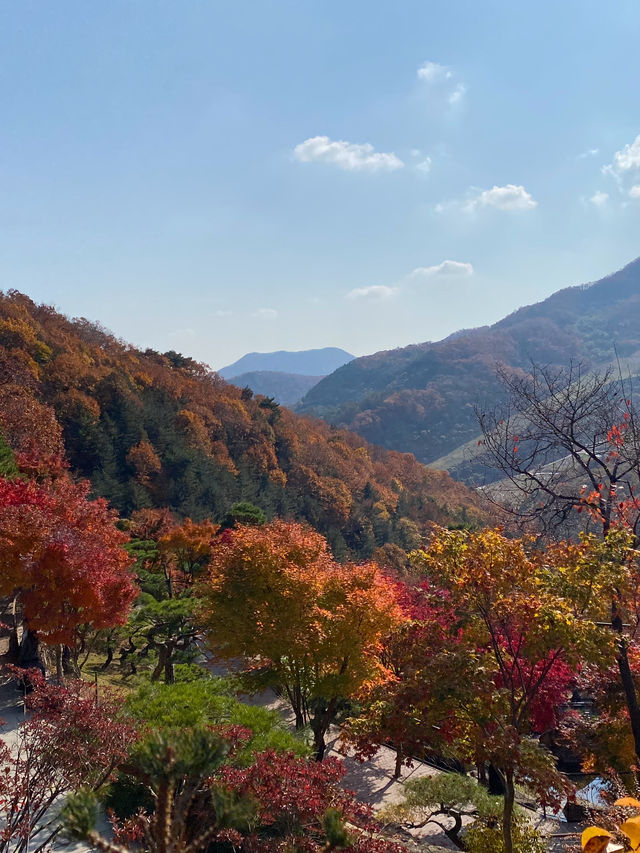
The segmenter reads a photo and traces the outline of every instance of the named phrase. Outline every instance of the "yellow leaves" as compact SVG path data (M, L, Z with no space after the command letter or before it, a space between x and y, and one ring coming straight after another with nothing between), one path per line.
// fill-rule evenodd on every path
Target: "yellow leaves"
M612 836L608 831L597 827L589 827L582 833L581 840L581 845L583 853L604 853Z
M601 828L592 826L587 828L581 835L581 844L583 853L605 853L609 840L614 837L608 831ZM632 851L640 851L640 814L625 821L619 828L622 833L628 837ZM619 807L640 809L640 801L636 798L627 796L616 800L614 805Z
M640 815L627 820L619 827L621 832L625 834L629 839L633 850L636 851L640 849ZM628 800L633 798L624 798Z
M640 801L635 798L631 797L624 797L615 801L614 805L622 807L629 807L640 808Z

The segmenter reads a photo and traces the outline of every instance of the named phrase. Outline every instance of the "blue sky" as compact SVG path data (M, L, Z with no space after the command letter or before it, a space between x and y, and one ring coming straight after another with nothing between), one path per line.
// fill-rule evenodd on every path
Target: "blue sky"
M442 337L459 328L488 323L563 286L598 279L640 255L640 11L638 2L455 0L376 2L109 0L103 3L0 0L0 280L2 289L16 288L69 314L100 321L126 340L163 350L174 348L220 367L248 351L338 346L359 354Z

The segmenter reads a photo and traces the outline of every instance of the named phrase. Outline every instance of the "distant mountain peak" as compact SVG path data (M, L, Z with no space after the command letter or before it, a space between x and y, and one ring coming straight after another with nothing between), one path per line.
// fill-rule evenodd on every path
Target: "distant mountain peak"
M248 353L233 363L224 367L217 371L220 376L229 380L246 373L269 371L310 376L323 376L333 372L338 368L353 360L354 356L342 349L334 347L321 348L298 351L289 351L283 350L265 353L255 352Z

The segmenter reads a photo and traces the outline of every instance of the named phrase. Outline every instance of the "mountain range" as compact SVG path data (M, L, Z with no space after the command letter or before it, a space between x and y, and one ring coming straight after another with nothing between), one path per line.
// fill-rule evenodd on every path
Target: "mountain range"
M255 393L273 398L277 403L288 406L294 406L315 385L325 376L311 376L294 373L288 373L272 370L252 371L232 377L228 381L241 388L248 387Z
M539 303L523 307L491 326L460 331L439 342L427 342L357 358L333 372L309 390L297 408L299 412L316 415L337 426L352 429L380 446L413 453L419 461L448 470L459 478L468 476L469 448L479 432L475 410L501 405L505 393L496 376L496 364L524 372L534 363L561 367L574 358L591 368L605 367L620 358L627 366L640 356L640 258L617 272L593 283L565 288Z
M296 351L280 351L265 353L252 352L243 356L235 362L218 370L217 373L224 378L231 380L249 372L276 371L282 373L297 374L317 377L329 374L353 359L354 356L342 349L333 347Z

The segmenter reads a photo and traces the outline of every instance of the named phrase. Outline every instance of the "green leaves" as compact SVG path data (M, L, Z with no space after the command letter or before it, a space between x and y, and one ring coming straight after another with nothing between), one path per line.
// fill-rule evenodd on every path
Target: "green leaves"
M97 797L92 790L80 789L79 791L69 796L60 814L64 834L73 840L85 840L96 824L98 813Z

